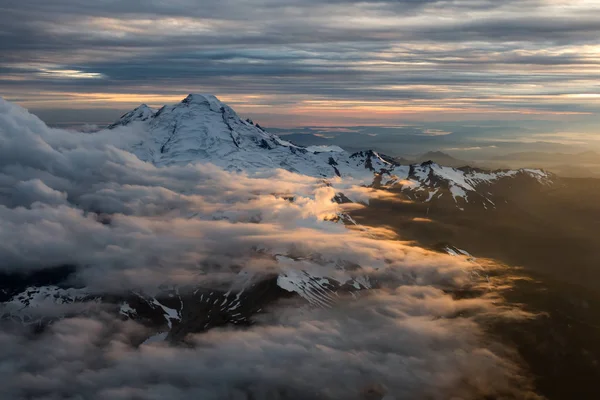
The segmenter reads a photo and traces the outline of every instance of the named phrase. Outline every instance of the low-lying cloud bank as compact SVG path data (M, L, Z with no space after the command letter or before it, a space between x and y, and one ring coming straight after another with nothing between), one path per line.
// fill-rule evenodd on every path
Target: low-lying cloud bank
M452 297L452 289L477 287L470 272L478 266L462 258L439 254L373 233L350 229L329 220L357 204L341 205L331 201L338 191L360 201L383 194L337 179L329 182L280 170L251 175L230 172L204 164L157 168L120 149L138 140L144 133L128 127L89 134L51 129L24 110L0 99L0 272L25 273L62 265L75 265L77 270L72 283L93 293L124 293L135 289L151 293L161 285L207 286L231 283L242 269L258 274L279 273L278 254L336 268L353 265L344 273L367 276L376 288L339 299L330 309L312 308L297 299L275 304L250 329L217 329L188 338L191 347L171 347L163 343L137 345L147 332L141 325L101 313L59 320L43 333L34 336L16 327L0 330L0 394L5 398L189 399L372 399L535 398L508 350L486 338L477 321L512 314L491 291L473 300Z
M195 346L191 348L170 347L162 343L133 347L130 339L141 334L140 327L131 323L104 319L68 319L56 323L49 332L34 340L7 333L0 334L1 356L3 366L0 389L8 397L40 398L151 399L382 399L429 399L534 398L516 366L502 357L507 355L502 348L485 345L478 325L469 318L454 318L459 313L470 314L488 309L490 305L477 300L456 300L436 289L425 287L401 287L394 290L382 290L365 295L360 301L347 301L332 309L307 309L291 305L272 310L259 325L247 330L216 329L189 339Z

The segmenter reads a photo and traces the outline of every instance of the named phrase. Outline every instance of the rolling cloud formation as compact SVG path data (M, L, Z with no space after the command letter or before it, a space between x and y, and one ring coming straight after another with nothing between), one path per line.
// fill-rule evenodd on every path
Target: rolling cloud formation
M161 285L193 285L215 288L233 281L242 269L260 276L280 272L276 254L317 262L357 266L348 273L368 276L376 288L350 296L342 295L330 308L315 308L296 298L279 301L256 318L256 324L245 329L221 328L188 337L185 348L161 343L137 345L148 332L140 324L119 319L102 309L57 321L39 335L4 322L0 331L0 395L4 398L86 398L109 399L151 398L256 399L428 399L500 397L517 399L536 398L512 351L486 336L481 324L492 318L518 318L522 314L504 304L496 291L477 279L478 266L463 258L440 254L398 240L384 229L352 230L328 220L349 208L331 201L340 189L350 197L367 201L369 197L384 195L337 179L329 182L280 170L255 174L233 173L205 164L156 168L122 149L144 134L128 127L89 134L52 129L20 107L0 99L0 272L27 273L61 265L75 265L73 283L94 293L122 293L136 289L150 293ZM466 299L452 294L457 289L473 290L480 295Z

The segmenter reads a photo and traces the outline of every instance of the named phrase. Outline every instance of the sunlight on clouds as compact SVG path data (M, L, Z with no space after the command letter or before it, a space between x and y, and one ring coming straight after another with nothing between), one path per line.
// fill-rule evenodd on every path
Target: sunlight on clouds
M411 221L415 222L419 222L430 223L435 222L432 219L419 217L415 217L411 219L413 220Z
M564 10L570 10L568 9L576 10L580 9L587 10L595 8L600 8L600 5L597 0L544 0L547 5L553 8Z
M444 136L452 134L452 132L448 131L441 130L437 129L425 129L421 135L424 136Z
M94 72L89 72L72 68L67 68L61 65L55 64L29 63L15 63L8 66L28 73L32 73L41 78L62 79L68 80L69 79L101 79L106 77L102 73ZM1 77L0 80L22 80L26 76L16 74Z
M485 138L481 137L475 138L473 139L478 142L499 143L514 143L533 144L541 142L565 145L591 145L600 142L600 135L594 132L550 132L548 133L541 133L529 134L526 136L511 138ZM445 149L448 150L468 150L466 149L460 149ZM491 148L496 146L487 146Z
M397 115L406 114L425 114L435 112L470 114L488 113L509 114L522 114L527 115L531 114L548 115L581 115L587 113L572 111L560 111L529 108L511 108L499 106L492 104L488 107L484 106L485 102L493 103L503 99L500 97L488 99L465 99L444 101L419 99L405 101L401 100L395 101L374 101L370 102L364 101L338 100L305 100L298 106L293 108L294 113L313 113L317 115L324 112L332 114L345 114L350 115L357 112L370 113L378 115L393 114Z
M485 149L494 149L498 147L495 145L491 145L489 146L482 146L462 147L452 147L444 148L443 151L475 151Z
M600 100L600 93L580 93L578 94L571 94L561 95L568 98L579 98L591 100Z
M27 107L71 109L96 108L126 109L145 103L156 106L179 101L189 92L212 93L262 124L282 127L315 125L389 125L411 120L503 119L508 114L523 119L592 115L600 113L600 95L597 84L600 73L600 46L597 42L596 0L458 1L428 1L329 3L295 1L283 4L261 0L242 2L232 10L228 1L197 7L183 0L172 3L151 2L143 8L119 2L100 10L93 6L33 15L40 48L1 64L3 96ZM8 10L21 8L15 3ZM7 17L0 25L10 23Z
M535 138L553 140L557 140L563 143L576 143L585 144L591 142L596 142L600 141L600 137L597 133L583 132L555 132L551 133L536 134L532 136Z
M53 69L45 68L47 69L42 69L37 73L39 76L58 79L99 79L104 78L104 75L100 73L95 73L85 72L77 70L71 69Z
M50 28L52 32L62 34L79 34L84 33L91 36L124 38L130 36L179 36L188 34L209 33L217 31L219 29L235 29L235 25L229 22L214 19L196 18L186 17L126 18L93 17L84 19L80 21L76 21L68 25L54 25Z

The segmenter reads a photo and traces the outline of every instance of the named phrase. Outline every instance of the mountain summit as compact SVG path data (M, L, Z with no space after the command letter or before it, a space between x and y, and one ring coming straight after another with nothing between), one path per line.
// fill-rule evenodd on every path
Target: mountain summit
M133 122L141 121L145 121L153 117L156 111L145 104L142 104L133 110L123 115L119 120L112 124L107 128L113 129L119 126L124 126L129 124Z
M372 182L374 172L378 173L385 172L394 167L393 162L373 152L361 152L352 155L335 146L312 146L308 148L294 145L250 122L239 117L233 109L212 95L204 94L190 94L178 104L164 106L150 116L148 109L142 105L126 115L109 127L127 126L134 123L145 124L146 137L141 142L129 149L141 159L159 166L200 162L209 162L232 171L245 171L250 172L263 168L280 168L310 176L323 177L344 176Z

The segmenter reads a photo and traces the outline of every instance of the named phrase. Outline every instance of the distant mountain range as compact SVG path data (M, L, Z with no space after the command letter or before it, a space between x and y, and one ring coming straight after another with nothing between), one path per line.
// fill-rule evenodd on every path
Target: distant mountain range
M430 151L423 154L411 158L407 156L401 157L396 158L397 162L404 164L409 163L407 164L421 163L431 161L444 166L457 168L462 167L468 166L475 167L476 165L471 161L461 160L441 151Z
M583 164L587 163L592 164L600 164L600 155L599 153L592 151L583 152L574 154L564 153L529 152L522 152L512 153L500 156L493 157L493 160L504 161L517 161L539 163L570 164Z

